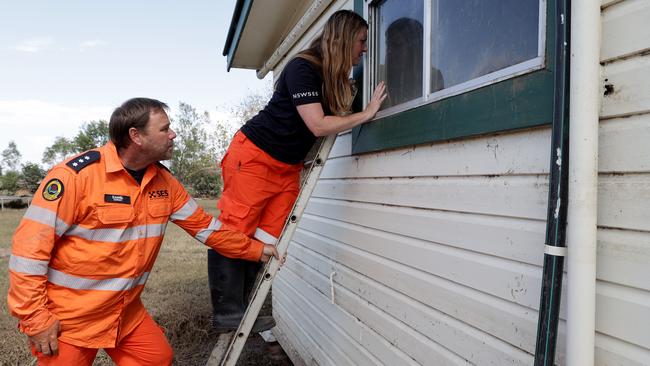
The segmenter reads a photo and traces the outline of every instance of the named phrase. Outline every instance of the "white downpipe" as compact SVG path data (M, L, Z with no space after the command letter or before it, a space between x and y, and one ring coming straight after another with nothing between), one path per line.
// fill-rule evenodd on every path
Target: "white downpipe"
M283 57L287 54L300 38L302 35L318 18L333 1L334 0L315 0L313 3L294 27L264 64L257 72L257 76L259 79L263 79L269 71L273 69Z
M573 0L571 8L570 106L570 124L569 191L567 239L568 254L567 259L568 280L567 295L567 335L566 358L568 366L594 366L596 269L598 154L598 127L601 96L600 89L600 66L601 24L600 1L586 0Z

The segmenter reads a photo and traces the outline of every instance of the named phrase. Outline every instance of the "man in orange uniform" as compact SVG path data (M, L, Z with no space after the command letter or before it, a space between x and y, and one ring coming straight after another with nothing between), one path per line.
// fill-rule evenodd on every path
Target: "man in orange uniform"
M8 302L11 313L19 319L19 329L28 336L34 354L42 365L91 365L99 348L103 348L117 365L170 365L172 360L172 351L163 333L144 308L140 296L158 254L167 223L171 220L197 239L225 256L253 261L266 261L277 254L275 247L250 238L220 222L206 213L188 194L183 187L159 161L171 158L175 134L171 128L164 103L148 98L136 98L127 101L113 112L109 126L111 142L100 148L89 151L56 166L48 173L14 235L12 253L9 264L10 284Z

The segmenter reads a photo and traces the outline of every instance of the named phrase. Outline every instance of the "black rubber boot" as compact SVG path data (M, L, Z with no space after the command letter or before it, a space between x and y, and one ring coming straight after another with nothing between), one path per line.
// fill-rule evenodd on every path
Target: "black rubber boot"
M250 291L251 285L246 286L246 277L251 277L246 275L251 269L247 268L250 264L255 265L259 268L259 264L239 259L233 259L223 256L210 248L208 251L208 278L213 311L212 325L217 332L222 333L233 331L238 328L246 308L247 304L248 295L247 291ZM252 328L252 332L260 332L271 328L276 325L273 318L269 316L262 316L257 318Z

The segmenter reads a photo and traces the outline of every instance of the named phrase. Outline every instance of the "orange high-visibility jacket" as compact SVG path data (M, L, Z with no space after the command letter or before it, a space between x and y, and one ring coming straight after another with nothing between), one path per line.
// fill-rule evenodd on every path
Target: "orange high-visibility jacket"
M197 239L226 256L258 261L261 256L264 244L236 231L224 230L220 222L205 212L188 194L180 183L160 163L148 166L140 186L123 167L113 144L109 143L101 148L87 152L55 167L48 173L15 233L9 266L10 282L8 305L13 315L19 318L19 327L26 335L34 335L46 329L57 319L61 322L60 340L77 346L93 348L111 348L140 323L146 311L140 300L140 295L156 259L168 220L172 221Z

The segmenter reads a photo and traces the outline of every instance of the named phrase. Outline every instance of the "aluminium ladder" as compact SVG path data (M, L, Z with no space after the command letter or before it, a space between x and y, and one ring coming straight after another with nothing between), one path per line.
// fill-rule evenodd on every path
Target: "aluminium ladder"
M271 288L271 284L280 266L279 261L272 257L263 267L258 275L250 296L250 301L237 330L233 332L220 334L208 360L205 366L235 366L256 319ZM285 255L310 197L338 134L334 134L323 138L317 151L310 164L306 163L309 167L305 169L307 173L304 177L300 191L283 229L276 246L281 259Z

